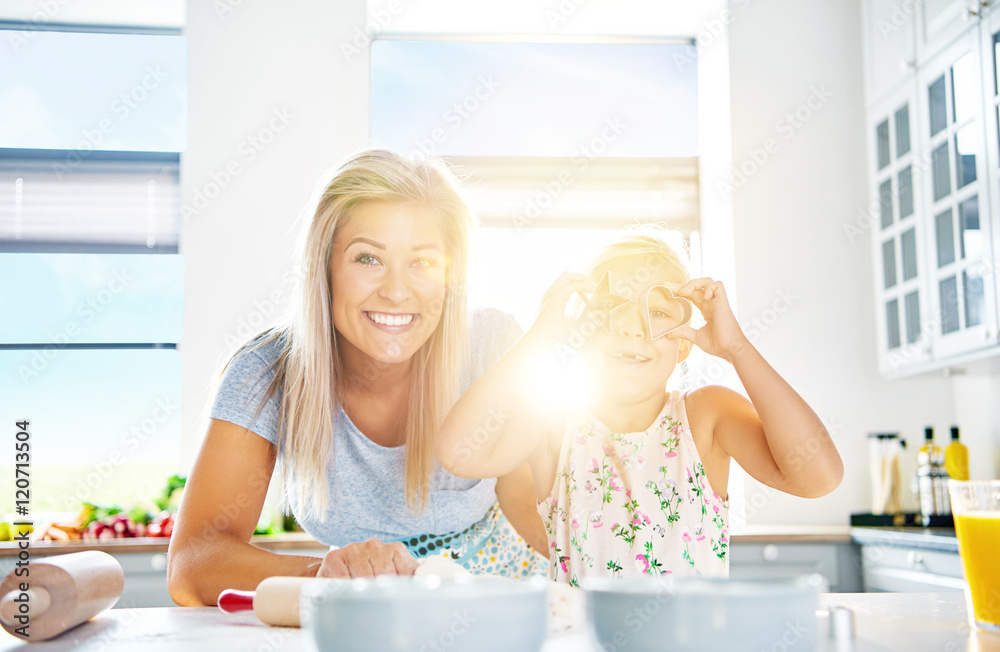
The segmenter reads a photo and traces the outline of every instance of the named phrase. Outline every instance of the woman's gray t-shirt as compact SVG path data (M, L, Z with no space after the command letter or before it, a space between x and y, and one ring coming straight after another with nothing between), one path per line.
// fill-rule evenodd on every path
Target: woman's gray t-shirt
M405 500L405 446L387 448L373 442L356 428L341 408L334 425L334 454L328 466L328 508L322 521L295 513L296 519L306 532L325 545L341 546L374 538L384 541L397 540L421 534L444 534L461 530L478 521L495 502L495 479L469 480L456 477L433 464L429 500L425 510L418 514L411 511ZM268 367L278 356L279 342L273 341L254 349L242 351L230 362L223 375L210 414L211 418L227 421L246 428L273 443L277 442L280 388L254 420L254 414L273 376L273 370ZM522 331L513 317L492 308L474 311L470 320L470 355L463 368L461 387L463 392L516 341Z

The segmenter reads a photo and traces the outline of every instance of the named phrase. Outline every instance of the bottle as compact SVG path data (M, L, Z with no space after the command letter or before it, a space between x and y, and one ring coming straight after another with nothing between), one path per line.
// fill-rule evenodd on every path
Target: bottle
M926 427L924 432L925 436L925 444L918 450L917 459L918 466L940 466L944 464L944 460L942 452L940 448L934 444L934 434L933 427Z
M968 462L968 450L966 446L959 441L959 428L956 426L951 426L951 443L945 448L945 468L951 479L966 481L969 479Z
M914 489L917 495L920 507L921 521L925 527L931 523L931 516L951 513L947 484L948 475L944 467L944 457L940 448L933 444L933 428L927 427L925 431L925 443L919 450L917 456L917 467L914 479Z

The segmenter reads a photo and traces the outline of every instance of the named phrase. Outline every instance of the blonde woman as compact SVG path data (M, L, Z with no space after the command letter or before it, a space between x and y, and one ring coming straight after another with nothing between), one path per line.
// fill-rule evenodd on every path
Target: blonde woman
M546 559L528 548L523 539L544 550L545 534L535 508L527 466L499 480L464 480L442 470L432 456L434 435L455 398L517 339L521 331L511 317L492 309L467 313L465 286L472 219L449 170L432 161L413 162L387 151L367 151L346 162L323 191L302 247L302 287L287 325L264 332L242 347L227 364L212 407L210 425L188 481L170 545L168 580L171 597L180 605L211 605L225 588L253 589L263 578L275 575L350 577L413 573L421 556L444 555L474 571L518 576L546 573ZM333 549L322 558L273 554L249 544L275 466L281 468L286 502L305 531Z

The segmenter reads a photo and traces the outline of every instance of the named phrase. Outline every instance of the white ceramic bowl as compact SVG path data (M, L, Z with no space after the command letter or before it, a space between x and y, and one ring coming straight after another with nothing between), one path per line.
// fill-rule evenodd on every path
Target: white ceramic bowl
M300 601L302 627L320 652L414 652L440 650L451 652L537 652L543 646L547 629L547 582L543 580L512 580L490 577L477 577L443 580L437 577L380 577L369 580L365 579L309 585L303 589Z
M590 578L581 583L587 595L587 613L588 627L600 649L628 652L664 651L679 652L724 652L781 650L786 652L813 651L816 644L818 595L824 587L824 580L819 574L791 579L730 580L699 578Z

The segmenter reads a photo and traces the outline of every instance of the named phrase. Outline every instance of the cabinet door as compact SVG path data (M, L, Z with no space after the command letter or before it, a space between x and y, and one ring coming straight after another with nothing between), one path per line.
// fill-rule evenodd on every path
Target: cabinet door
M868 111L870 186L876 215L872 221L872 249L875 286L876 316L881 368L883 373L900 373L908 367L930 360L930 334L925 327L929 320L929 310L923 290L926 265L919 255L924 236L922 197L915 191L919 179L915 149L919 107L915 101L916 87L912 83L899 89Z
M981 36L983 88L985 104L984 125L986 164L986 179L983 190L990 198L988 211L982 211L983 220L996 237L1000 237L1000 188L1000 3L995 3L982 22ZM996 301L1000 288L996 282L1000 267L997 258L996 244L989 238L984 241L985 250L980 267L983 276L990 280L995 293L990 297ZM992 333L986 333L996 340L999 336L1000 328L995 328ZM995 309L1000 313L1000 306Z
M931 313L934 358L941 360L987 347L996 342L996 300L992 275L983 273L983 260L991 259L990 230L987 217L989 206L983 113L983 70L978 30L973 30L943 51L923 68L918 75L918 97L921 107L922 140L927 143L922 156L920 193L927 208L927 232L924 253L929 270L927 292Z
M908 11L896 0L865 0L862 7L863 15L862 19L865 66L866 96L868 104L877 102L899 85L911 79L916 65L915 42L915 18L913 10Z
M905 0L899 4L902 12L911 12L915 15L917 63L922 66L966 32L973 28L985 8L993 0Z

